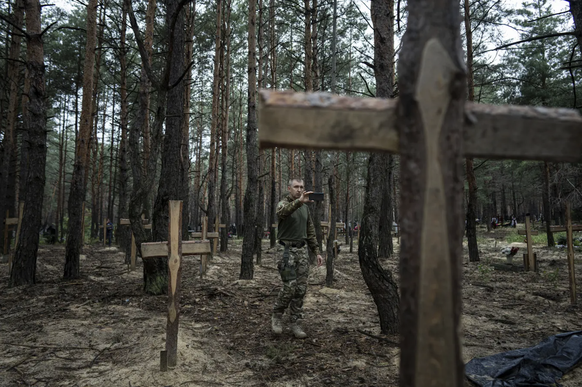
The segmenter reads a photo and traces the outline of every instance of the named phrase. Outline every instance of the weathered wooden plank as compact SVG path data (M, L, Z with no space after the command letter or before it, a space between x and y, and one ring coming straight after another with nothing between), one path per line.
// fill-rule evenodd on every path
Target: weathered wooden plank
M524 106L476 104L467 102L466 107L466 120L464 134L465 156L469 157L490 158L508 158L534 160L561 161L580 161L582 154L582 116L576 111L571 109Z
M518 230L518 235L527 235L527 231L525 230ZM538 231L532 230L530 231L530 235L534 236L539 234Z
M210 241L206 240L202 241L182 241L182 256L190 255L194 255L211 254ZM167 242L150 242L146 243L142 243L142 257L143 259L158 257L167 256L168 252Z
M17 225L18 223L18 219L20 218L6 218L5 223L8 226L13 225Z
M118 221L121 222L118 224L123 225L130 225L131 223L130 224L130 219L122 218Z
M334 95L327 93L298 93L291 91L281 91L261 90L259 94L259 140L262 147L313 148L363 150L383 150L398 152L398 136L394 126L397 101L393 100L356 98Z
M567 226L550 226L550 231L553 232L563 232L567 231ZM582 231L582 225L571 225L572 231Z
M395 126L395 113L398 100L368 99L333 95L328 93L300 93L284 91L260 90L259 137L261 147L311 148L399 152L399 134ZM574 162L582 159L582 116L574 109L521 106L476 104L467 102L465 106L465 120L463 132L465 157L525 159L530 160L567 161Z
M219 238L219 233L217 232L207 232L206 239L215 239ZM190 235L193 238L202 238L202 232L191 232Z
M571 206L568 201L566 204L566 217L567 239L567 247L568 251L567 255L568 259L569 281L570 295L570 300L572 305L575 305L577 296L576 293L575 267L574 254L573 239L572 230L573 228L571 220Z
M180 303L181 258L182 252L182 240L181 236L182 224L182 201L169 200L169 212L168 241L166 245L168 249L168 267L169 271L168 290L168 310L166 336L167 367L175 367L177 363L177 355Z

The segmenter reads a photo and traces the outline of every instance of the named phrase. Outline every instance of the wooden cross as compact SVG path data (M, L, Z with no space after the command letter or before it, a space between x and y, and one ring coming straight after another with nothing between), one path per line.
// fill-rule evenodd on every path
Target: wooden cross
M538 231L532 230L531 227L531 222L529 214L525 217L525 230L518 230L518 235L526 235L527 252L524 256L524 267L526 271L537 271L537 267L536 256L533 252L533 245L532 236L538 235Z
M136 266L137 246L136 248L135 236L132 230L131 233L131 242L130 263L130 270L135 270ZM122 226L131 224L130 219L125 218L121 218L120 221L120 225ZM146 224L144 225L144 229L151 229L152 227L151 222L150 224ZM143 220L143 214L142 216L142 222Z
M562 161L579 161L582 154L582 117L574 110L536 107L483 105L465 102L466 84L459 26L460 22L458 2L451 0L410 0L408 25L399 59L399 100L365 99L335 96L327 93L260 92L259 139L262 147L308 148L391 152L401 154L401 234L400 327L401 339L400 386L426 386L461 387L464 377L459 334L461 309L460 280L463 230L462 191L462 157Z
M550 232L566 232L567 240L567 253L569 277L570 300L572 305L576 304L577 295L576 291L575 268L574 254L573 237L573 231L582 231L582 225L572 225L571 218L571 205L568 201L566 204L566 226L550 226ZM526 235L527 251L527 255L524 254L524 261L526 270L534 270L534 267L537 266L535 256L532 251L532 235L538 235L538 231L531 231L529 216L526 216L526 230L519 230L518 235Z
M169 277L168 286L168 310L166 340L166 352L162 351L161 360L161 367L164 372L166 366L173 367L177 364L177 347L178 339L180 288L181 276L181 261L183 255L202 255L211 253L210 244L210 240L194 241L182 241L181 232L182 201L169 200L169 216L168 241L161 242L141 243L142 259L168 256Z
M193 238L198 238L202 240L213 240L213 251L216 252L217 247L217 243L219 236L219 232L208 232L208 217L204 216L202 222L202 228L201 232L193 232L189 234ZM207 271L208 261L208 255L201 255L200 268L199 270L200 274L201 279Z
M9 228L12 226L16 226L16 234L14 248L8 259L8 272L10 273L12 268L13 258L14 253L18 245L19 238L22 222L24 206L24 202L19 202L19 208L18 217L13 218L9 218L9 210L6 211L4 233L4 249L3 254L7 256L9 247L8 243L9 239L8 237L9 233Z

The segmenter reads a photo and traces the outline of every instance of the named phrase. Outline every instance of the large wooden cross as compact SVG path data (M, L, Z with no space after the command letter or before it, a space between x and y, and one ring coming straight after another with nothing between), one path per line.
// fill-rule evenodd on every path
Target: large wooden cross
M169 216L168 241L144 243L141 244L142 258L145 259L157 257L168 257L169 276L168 285L168 310L166 336L166 351L162 351L161 358L161 368L164 372L167 367L174 367L177 363L177 353L180 301L181 265L182 256L187 255L205 255L211 253L210 240L194 241L182 241L181 235L182 215L182 201L169 200Z
M399 60L399 100L364 99L336 96L324 93L302 93L260 91L259 138L262 147L309 148L393 152L401 155L401 231L402 237L400 267L401 312L400 321L401 343L400 386L428 386L459 387L463 385L463 366L460 348L460 332L461 298L460 289L463 225L463 187L462 162L464 157L561 161L579 161L582 154L582 118L576 111L538 107L500 106L474 104L465 102L466 82L459 28L460 22L458 2L451 0L409 0L409 20Z

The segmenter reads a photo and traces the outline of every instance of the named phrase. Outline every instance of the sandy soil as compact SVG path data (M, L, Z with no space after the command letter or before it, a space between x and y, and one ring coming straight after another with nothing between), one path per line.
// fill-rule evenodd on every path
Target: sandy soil
M141 264L131 273L123 263L123 254L116 249L98 245L86 246L81 264L83 277L73 282L63 282L64 246L43 246L39 252L36 285L10 289L6 286L8 275L6 263L0 266L0 386L396 386L398 382L398 338L380 335L376 309L361 276L356 255L343 250L336 266L336 282L333 288L324 287L325 271L323 267L313 269L304 308L307 340L295 340L287 329L280 338L270 334L270 312L279 287L274 255L265 241L262 265L255 265L255 280L238 281L241 245L239 241L230 244L230 251L214 258L206 275L200 279L198 258L185 258L183 269L178 366L167 372L160 372L159 352L164 349L167 297L145 295L142 291ZM480 236L481 263L463 263L464 337L463 360L534 345L547 336L580 329L581 310L569 304L566 250L536 247L540 269L538 274L510 270L500 250L505 246L503 235L507 229ZM582 369L576 368L561 381L565 387L582 386ZM382 263L397 275L397 258ZM514 267L520 266L524 244L520 248Z

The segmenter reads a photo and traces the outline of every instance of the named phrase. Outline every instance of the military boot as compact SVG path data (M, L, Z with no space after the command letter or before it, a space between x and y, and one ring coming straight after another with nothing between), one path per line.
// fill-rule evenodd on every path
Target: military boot
M272 325L271 325L273 333L279 335L281 334L283 330L282 323L282 316L284 316L280 313L273 313L272 318Z
M303 330L298 323L299 322L293 322L291 326L291 329L295 337L295 338L302 339L307 337L307 335Z

